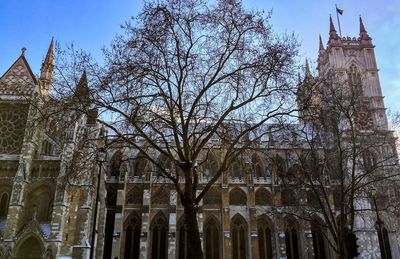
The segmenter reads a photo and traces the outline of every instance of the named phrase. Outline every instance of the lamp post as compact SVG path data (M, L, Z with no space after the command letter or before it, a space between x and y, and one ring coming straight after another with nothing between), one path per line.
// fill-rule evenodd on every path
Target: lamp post
M101 180L102 168L103 163L106 161L106 156L107 154L104 148L98 148L96 156L96 160L99 166L98 177L97 182L96 197L94 205L96 206L94 207L93 220L92 233L91 240L90 259L94 259L94 251L96 236L97 215L98 208L99 192L100 184Z
M372 187L371 190L371 192L374 204L377 220L378 234L378 238L380 234L381 236L381 229L382 229L381 225L381 221L379 216L378 207L377 209L376 195L376 191L377 191L375 187Z

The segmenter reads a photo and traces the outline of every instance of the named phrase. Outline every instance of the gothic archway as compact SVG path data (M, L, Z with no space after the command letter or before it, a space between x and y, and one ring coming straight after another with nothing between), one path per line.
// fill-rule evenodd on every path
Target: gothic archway
M232 245L232 258L235 259L246 259L248 250L247 245L247 225L245 219L239 214L237 214L232 218L231 223Z
M151 233L151 257L149 258L156 259L166 259L167 257L167 243L168 223L167 219L165 216L162 212L158 212L154 217L151 223L150 229Z
M205 240L204 241L204 248L205 258L210 259L219 259L221 258L220 245L220 239L221 241L220 233L220 229L218 221L214 216L209 216L205 222L203 232Z
M128 218L125 222L124 226L125 236L125 243L124 258L127 259L139 259L140 251L140 247L141 225L141 219L139 215L137 213L133 212Z
M30 236L22 241L17 247L16 252L16 257L18 258L22 258L26 259L33 258L37 259L39 258L43 258L44 248L43 244L42 244L41 240L34 236Z
M273 257L273 247L274 237L272 225L270 219L266 216L264 215L257 220L258 243L259 249L259 255L260 259L272 259Z

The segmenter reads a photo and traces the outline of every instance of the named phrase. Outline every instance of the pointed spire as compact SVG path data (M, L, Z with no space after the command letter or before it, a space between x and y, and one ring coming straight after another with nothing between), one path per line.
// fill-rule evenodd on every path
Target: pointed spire
M54 38L53 36L48 50L44 61L43 64L49 64L54 65Z
M77 85L75 90L74 95L80 99L88 99L89 97L89 93L88 82L87 78L86 71L84 70L80 79Z
M371 40L371 39L367 32L363 23L363 21L361 16L361 14L359 18L360 24L360 36L361 40L367 40L367 41Z
M319 34L319 50L320 52L324 50L325 50L322 40L321 34Z
M335 39L339 38L336 31L331 15L330 16L330 29L329 33L330 39L333 38L331 39Z
M335 32L336 34L336 31L332 18L330 14L330 32Z
M40 79L49 81L49 82L53 80L54 70L54 41L52 37L52 39L45 58L42 64L41 71Z
M364 26L361 15L360 15L359 19L360 23L360 35L362 33L366 33L367 32Z

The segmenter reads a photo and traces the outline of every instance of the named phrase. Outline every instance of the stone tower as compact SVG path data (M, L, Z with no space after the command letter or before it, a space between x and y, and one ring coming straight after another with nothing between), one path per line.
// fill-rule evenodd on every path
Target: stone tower
M340 75L345 83L362 86L362 94L367 111L365 120L371 120L374 129L379 130L388 130L388 125L380 83L374 49L375 46L372 43L372 39L368 34L366 30L361 17L359 18L360 28L359 37L340 37L337 33L331 17L330 18L330 26L328 43L325 49L321 37L319 43L319 52L317 62L317 68L319 77L326 77L330 74Z

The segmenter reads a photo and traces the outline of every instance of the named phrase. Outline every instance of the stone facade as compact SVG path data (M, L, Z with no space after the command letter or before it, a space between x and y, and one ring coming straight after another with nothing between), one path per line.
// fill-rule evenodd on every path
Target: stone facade
M79 151L93 154L96 143L82 147L80 143L82 139L98 139L99 126L93 123L83 114L72 112L68 115L76 119L61 131L63 137L53 134L54 127L53 121L58 119L41 120L38 111L50 99L51 85L53 78L53 43L51 43L38 80L33 74L25 57L25 50L0 80L0 258L89 258L93 228L93 212L98 173L102 171L96 233L95 258L185 258L185 233L182 222L183 208L171 182L157 174L157 170L143 159L136 150L127 148L111 136L105 138L107 143L113 143L107 151L107 162L100 164L90 158L82 169L74 167L74 156ZM281 184L278 175L282 170L289 171L291 151L289 143L270 137L260 144L258 149L246 155L218 180L200 204L198 218L205 258L335 258L326 241L318 241L320 231L309 221L292 216L300 206L306 206L310 201L304 188L289 189ZM342 38L338 36L331 20L330 34L327 49L321 42L318 60L318 70L321 76L333 71L338 73L351 70L354 66L366 75L362 83L369 101L369 111L374 125L386 133L388 129L372 41L360 20L360 38ZM381 258L379 243L374 224L374 215L370 211L357 218L355 232L359 239L360 258ZM388 230L392 258L400 258L397 220L382 214L382 220ZM204 186L214 172L221 149L216 148L201 169L200 186ZM368 199L356 200L358 208L370 209L371 205ZM84 74L75 92L82 93L82 89L88 86ZM272 163L268 157L281 157L284 164ZM330 204L335 204L333 188L328 192ZM270 156L264 155L267 149Z
M69 178L74 155L80 144L82 138L95 137L98 132L96 124L90 124L85 115L70 111L69 115L42 116L47 110L53 98L49 94L54 74L53 40L42 66L40 76L38 80L33 74L25 57L26 48L22 50L22 54L0 79L0 206L0 258L61 258L65 255L70 258L86 258L90 247L89 242L91 217L92 213L91 205L92 177L88 173L86 177L80 176L79 181ZM60 121L65 120L70 120L67 128L62 128ZM84 172L91 172L91 166L85 168ZM67 178L70 184L65 184ZM90 153L89 147L86 153Z

